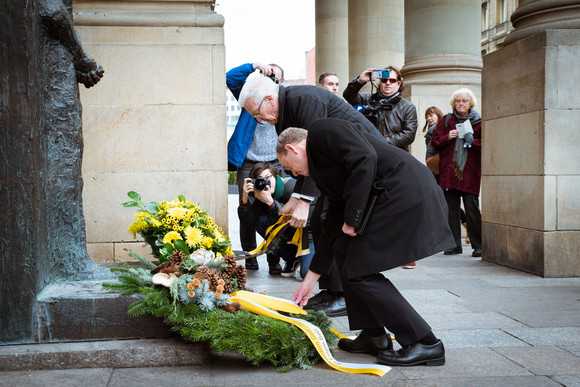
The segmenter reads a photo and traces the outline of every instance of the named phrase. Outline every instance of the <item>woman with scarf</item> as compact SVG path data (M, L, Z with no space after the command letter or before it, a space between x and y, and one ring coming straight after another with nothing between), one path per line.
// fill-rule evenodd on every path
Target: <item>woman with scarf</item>
M445 255L462 254L460 222L460 199L462 199L466 214L467 228L473 250L472 257L481 257L481 215L479 207L479 197L481 178L481 117L475 109L476 103L476 97L470 89L462 88L453 93L450 102L453 112L439 120L431 140L431 144L440 151L439 178L439 183L444 192L448 207L448 222L456 243L456 247L445 251ZM459 129L471 126L473 133L466 135Z

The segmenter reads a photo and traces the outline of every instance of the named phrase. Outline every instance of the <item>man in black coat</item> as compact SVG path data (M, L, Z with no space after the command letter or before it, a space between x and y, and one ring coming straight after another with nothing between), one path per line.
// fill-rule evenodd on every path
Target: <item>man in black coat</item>
M308 273L293 295L292 300L302 306L306 303L320 274L327 272L332 262L327 257L335 257L343 284L351 330L363 329L356 340L341 339L338 346L345 351L370 353L377 356L378 361L391 366L440 365L445 363L444 345L433 334L430 327L397 290L380 272L404 265L410 256L420 259L444 250L455 244L447 223L447 209L442 192L435 182L429 170L411 155L357 129L352 123L337 119L320 119L311 124L308 131L291 127L280 134L277 146L278 157L283 166L298 175L310 176L318 188L329 199L329 206L318 245ZM403 348L395 352L389 335L385 333L385 328L392 332ZM332 249L331 255L324 249Z
M351 123L359 130L374 136L381 141L385 140L371 122L359 112L337 96L319 87L311 85L301 85L286 87L271 82L268 78L258 73L254 73L248 77L238 99L240 104L259 122L265 121L276 126L278 134L288 127L297 127L308 129L315 120L323 118L337 118L345 120ZM335 268L320 280L320 289L326 289L313 298L306 307L325 311L331 317L342 316L346 315L346 306L342 291L342 286L338 272ZM287 204L282 208L281 213L292 214L289 224L294 227L304 227L308 216L310 204L315 197L319 196L319 192L311 179L300 176L297 180L293 196ZM318 236L321 231L320 219L323 215L324 198L320 198L317 203L311 219L311 227L315 244L315 249L318 249Z

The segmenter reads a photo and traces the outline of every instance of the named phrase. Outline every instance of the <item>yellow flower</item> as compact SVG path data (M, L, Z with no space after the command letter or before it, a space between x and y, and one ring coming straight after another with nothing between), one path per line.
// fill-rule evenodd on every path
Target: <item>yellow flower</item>
M203 234L201 230L198 228L190 226L189 226L184 230L185 238L186 236L186 241L189 247L193 248L199 245L202 241Z
M176 207L168 209L167 213L171 216L178 219L183 219L185 216L187 212L187 209L185 208Z
M205 237L205 235L202 239L202 246L207 249L209 249L212 247L213 243L213 239L209 237Z
M139 220L130 225L130 226L128 230L128 233L132 234L134 239L136 238L136 234L139 233L145 229L149 227L148 223L142 220Z
M177 232L173 231L169 231L164 237L163 240L163 244L171 243L173 246L173 241L177 239L182 239L181 235Z

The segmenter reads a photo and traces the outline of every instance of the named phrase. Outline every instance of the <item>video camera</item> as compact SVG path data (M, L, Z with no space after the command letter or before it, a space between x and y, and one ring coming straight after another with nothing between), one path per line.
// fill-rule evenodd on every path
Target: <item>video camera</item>
M369 101L369 105L355 105L354 108L358 111L362 113L374 126L378 128L380 123L384 118L381 111L386 110L392 110L394 105L385 98L377 101Z

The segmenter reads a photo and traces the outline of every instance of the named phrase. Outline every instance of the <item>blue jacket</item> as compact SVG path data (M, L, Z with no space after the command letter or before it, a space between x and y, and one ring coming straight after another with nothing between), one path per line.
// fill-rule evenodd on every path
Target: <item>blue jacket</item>
M257 122L243 107L234 131L228 143L228 163L240 168L245 158L253 138L257 124ZM237 100L238 99L242 88L248 76L255 71L252 63L245 64L234 68L227 72L226 77L226 82L227 86Z

